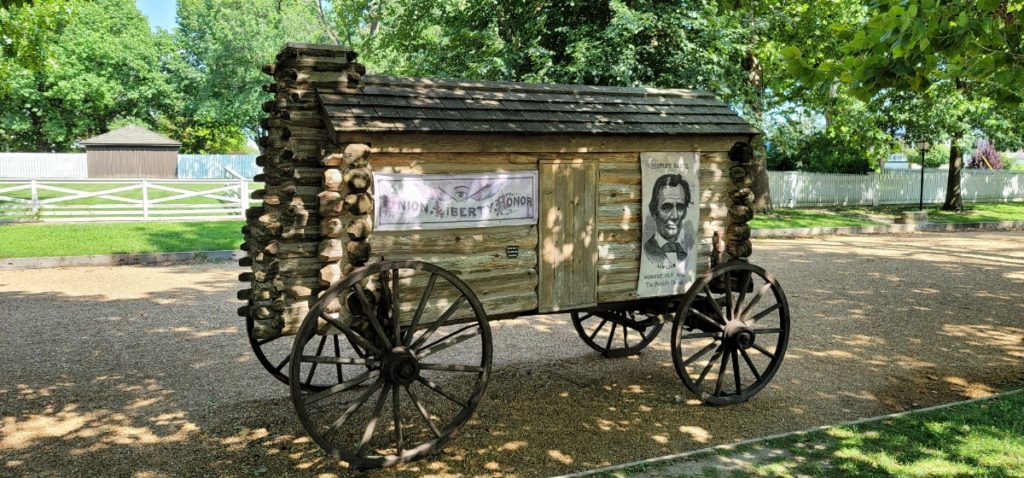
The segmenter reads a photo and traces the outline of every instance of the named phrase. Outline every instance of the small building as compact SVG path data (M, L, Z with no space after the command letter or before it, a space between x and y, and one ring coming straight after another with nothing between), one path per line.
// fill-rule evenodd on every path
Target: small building
M88 178L177 178L177 157L181 143L159 134L134 125L129 125L113 131L90 138L82 142L86 150Z

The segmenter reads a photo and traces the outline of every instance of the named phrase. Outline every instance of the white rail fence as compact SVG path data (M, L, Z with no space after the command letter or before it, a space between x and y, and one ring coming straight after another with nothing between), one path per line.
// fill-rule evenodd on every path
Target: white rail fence
M249 183L245 180L79 180L0 180L0 222L86 222L111 221L223 220L244 218L249 205Z
M786 208L820 206L868 206L906 204L917 204L921 192L920 170L914 171L891 171L862 175L769 171L769 184L773 206ZM961 181L961 191L964 202L1005 202L1024 201L1024 172L996 172L964 170ZM930 204L939 204L945 200L948 170L925 170L923 202Z

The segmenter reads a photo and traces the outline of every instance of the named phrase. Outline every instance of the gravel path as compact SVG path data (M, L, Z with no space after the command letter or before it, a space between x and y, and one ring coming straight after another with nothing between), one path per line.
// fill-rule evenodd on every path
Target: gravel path
M756 241L753 261L776 274L790 298L794 330L785 364L768 389L746 405L714 409L674 398L684 393L672 367L666 333L638 358L601 360L577 337L565 315L542 316L494 323L494 370L485 398L472 421L442 455L368 476L550 476L781 432L989 394L1020 385L1024 377L1024 232L976 232ZM134 266L0 272L0 476L332 476L346 474L305 437L283 385L271 379L252 356L235 313L238 268L228 263L153 267Z

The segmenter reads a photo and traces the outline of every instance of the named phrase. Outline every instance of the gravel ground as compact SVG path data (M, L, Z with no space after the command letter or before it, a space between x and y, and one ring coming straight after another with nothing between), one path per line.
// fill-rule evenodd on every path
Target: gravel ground
M486 396L473 419L440 455L367 476L536 477L577 471L765 435L985 395L1019 386L1024 378L1024 231L954 233L755 241L754 262L774 273L788 293L794 327L786 360L772 384L750 403L726 408L705 407L675 396L686 395L672 367L666 332L640 357L604 361L577 338L566 315L541 316L494 323L494 368ZM228 263L150 267L140 266L4 271L0 280L0 476L331 476L347 474L339 464L327 459L301 429L284 386L271 379L252 356L235 313L238 268Z

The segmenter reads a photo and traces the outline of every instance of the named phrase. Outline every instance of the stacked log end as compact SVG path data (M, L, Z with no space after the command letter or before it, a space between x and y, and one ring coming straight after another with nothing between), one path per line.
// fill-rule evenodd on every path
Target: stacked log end
M248 210L243 233L245 242L239 247L248 254L239 264L250 269L238 276L246 288L239 291L238 298L247 302L239 310L239 315L253 319L253 334L257 339L294 333L319 294L331 282L322 280L325 261L336 265L342 260L333 249L335 237L322 233L324 219L344 218L344 214L329 213L332 209L321 202L330 193L342 195L339 202L344 204L350 191L345 184L345 174L350 169L324 163L325 158L333 156L332 135L321 120L316 95L317 88L329 88L334 91L355 88L366 68L355 62L355 53L345 48L295 44L288 44L277 56L276 63L265 65L261 70L273 80L262 88L274 97L262 105L268 117L260 123L266 135L259 138L260 154L256 161L263 171L254 180L264 183L264 188L252 192L252 199L262 201ZM342 158L349 149L359 149L350 145L341 151ZM333 189L325 189L329 179Z
M749 143L737 142L730 150L729 155L732 165L729 171L729 177L732 184L730 191L731 205L729 209L729 225L725 233L726 252L735 259L746 260L752 252L749 221L753 218L754 210L754 194L750 188L753 175L753 149Z

